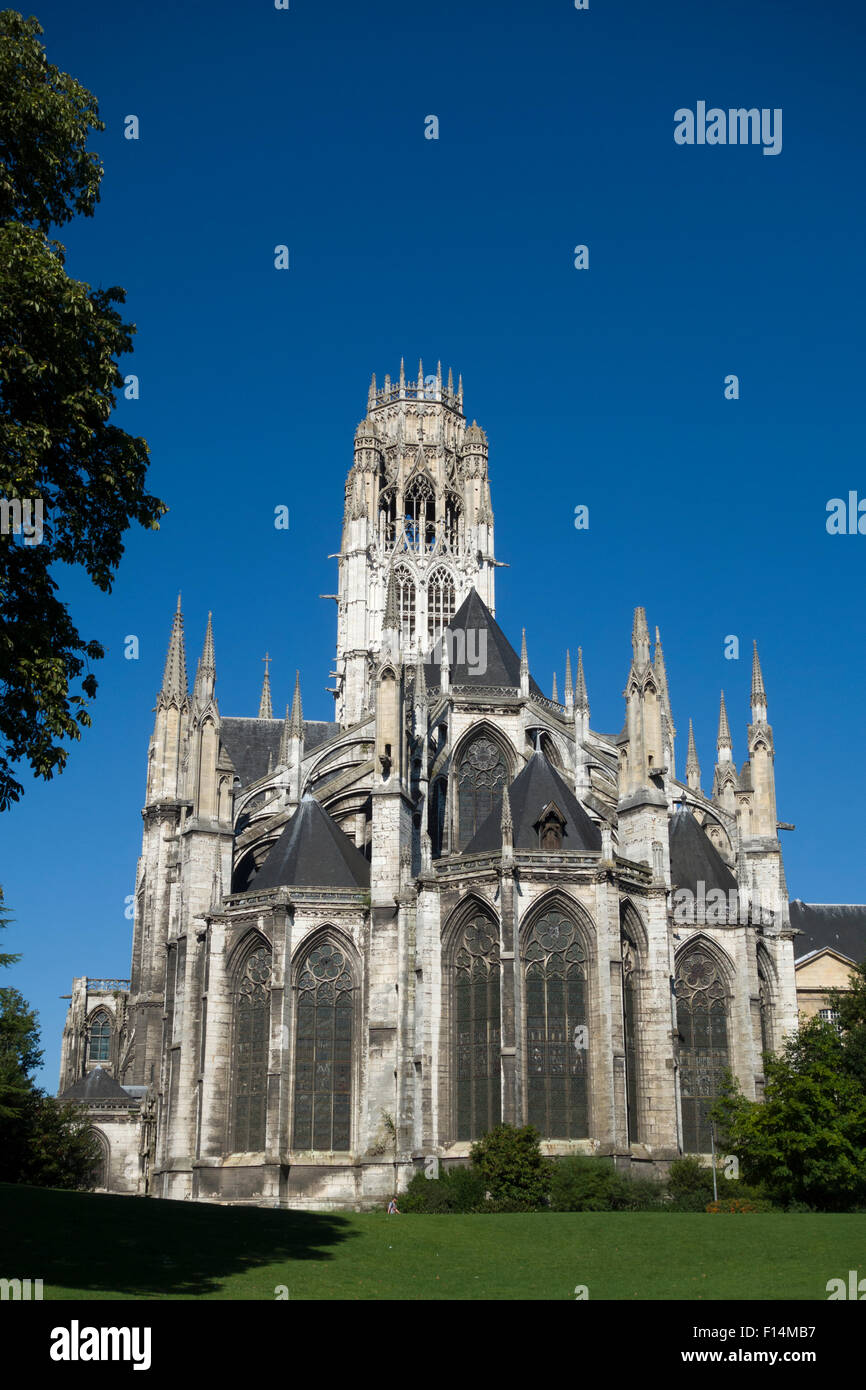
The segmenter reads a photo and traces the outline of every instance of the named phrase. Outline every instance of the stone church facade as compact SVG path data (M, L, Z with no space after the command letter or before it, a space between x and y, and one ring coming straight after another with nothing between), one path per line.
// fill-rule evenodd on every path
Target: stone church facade
M485 432L464 418L462 382L436 375L409 380L401 373L371 386L346 485L338 584L334 722L304 719L299 680L284 718L274 717L267 669L257 717L223 715L216 697L217 660L210 616L192 688L188 685L182 612L175 613L148 755L130 981L75 980L64 1038L60 1093L88 1105L105 1144L104 1186L169 1198L314 1207L360 1206L386 1199L432 1156L442 1164L465 1161L472 1142L500 1121L537 1126L547 1154L606 1154L622 1167L660 1170L680 1153L709 1150L708 1107L728 1066L750 1097L762 1095L762 1055L797 1026L794 957L775 801L773 737L757 649L754 653L745 762L738 771L723 697L712 791L703 791L691 728L684 777L677 776L674 719L661 641L637 607L625 669L625 725L616 736L593 729L582 652L566 657L563 697L544 694L530 672L525 634L518 651L496 622L494 528Z

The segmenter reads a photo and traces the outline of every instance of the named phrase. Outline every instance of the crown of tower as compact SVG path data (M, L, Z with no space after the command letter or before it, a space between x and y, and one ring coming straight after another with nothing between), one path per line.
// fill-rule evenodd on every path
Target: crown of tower
M377 387L375 373L373 375L368 393L368 412L403 401L426 401L439 403L462 415L463 403L462 376L455 392L453 385L453 373L449 367L447 381L443 384L441 364L437 364L437 372L424 375L423 362L419 359L418 377L414 380L406 377L404 360L402 358L397 379L385 375L383 387Z

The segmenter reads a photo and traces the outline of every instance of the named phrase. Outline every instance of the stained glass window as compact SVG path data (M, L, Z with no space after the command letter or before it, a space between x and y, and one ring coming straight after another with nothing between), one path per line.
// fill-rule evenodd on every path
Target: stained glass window
M93 1016L89 1027L88 1050L89 1060L96 1062L108 1061L110 1057L111 1023L109 1015L103 1010Z
M234 1037L233 1060L234 1097L232 1135L232 1150L236 1152L262 1151L266 1144L266 1112L272 954L266 946L259 946L249 954L239 978L234 1001Z
M325 942L311 950L304 963L298 979L294 1114L294 1148L328 1151L345 1151L351 1149L351 1109L353 1017L353 981L345 956L335 945Z
M711 1149L711 1130L709 1112L721 1088L724 1074L729 1065L728 1016L727 993L718 964L706 950L695 948L681 957L676 972L677 1017L680 1047L680 1075L684 1153L708 1153Z
M500 812L506 776L505 760L499 747L488 737L478 737L470 744L462 757L457 774L458 798L458 849L463 850L487 816L493 811Z
M537 920L530 932L524 955L525 1008L526 1014L528 1122L536 1127L544 1138L567 1139L588 1137L588 1041L586 983L586 958L574 922L558 910L550 910Z
M500 1018L500 967L498 926L486 916L479 915L467 922L460 935L454 960L453 1020L456 1138L461 1141L478 1139L501 1121Z

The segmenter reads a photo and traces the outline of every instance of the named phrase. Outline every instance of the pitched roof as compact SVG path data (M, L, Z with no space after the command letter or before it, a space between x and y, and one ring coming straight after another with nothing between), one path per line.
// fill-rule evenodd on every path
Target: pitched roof
M804 934L795 938L794 945L795 958L799 959L811 952L829 947L858 963L866 959L866 904L808 904L800 900L792 900L789 905L791 926Z
M136 1098L132 1096L106 1071L100 1067L96 1067L58 1095L57 1099L75 1101L87 1104L107 1101L134 1104Z
M675 888L687 888L697 895L699 883L704 883L706 891L721 889L726 892L737 887L737 882L732 872L688 808L679 805L670 821L669 832L671 879Z
M248 892L285 886L367 888L370 881L370 866L365 857L313 797L308 794L303 797L297 810L289 820L258 871L250 881Z
M270 756L274 766L278 765L284 720L227 716L220 720L220 736L223 746L227 749L242 786L246 787L266 775ZM305 754L339 731L339 724L326 721L304 720L304 748Z
M513 827L513 845L521 849L539 849L539 839L536 827L541 814L552 801L565 819L562 848L566 851L588 852L601 850L601 832L541 750L537 751L510 785L509 794ZM497 808L486 818L464 850L465 854L497 851L502 844L501 813Z
M459 686L502 686L520 689L520 658L474 587L448 624L447 631L452 634L448 651L450 661L450 683ZM424 666L428 686L435 690L440 686L440 667L443 640L441 636L434 646L431 660ZM542 697L543 693L530 675L529 685L531 693ZM463 642L453 636L457 633L465 635Z

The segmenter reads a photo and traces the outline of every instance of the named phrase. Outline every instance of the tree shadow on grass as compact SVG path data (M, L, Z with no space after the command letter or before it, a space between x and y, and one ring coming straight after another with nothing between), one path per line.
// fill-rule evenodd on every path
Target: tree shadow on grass
M338 1214L217 1206L176 1201L59 1191L0 1183L0 1256L3 1266L0 1277L41 1278L46 1286L56 1285L70 1292L119 1293L141 1298L196 1298L218 1293L229 1276L276 1263L333 1260L332 1248L358 1233L349 1219Z

